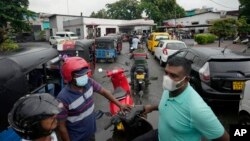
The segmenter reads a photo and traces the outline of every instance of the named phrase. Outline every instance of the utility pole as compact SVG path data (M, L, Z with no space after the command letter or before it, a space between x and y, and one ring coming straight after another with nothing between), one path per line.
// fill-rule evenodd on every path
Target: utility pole
M174 20L174 24L175 22L174 27L174 35L176 32L176 3L175 1L174 10L174 17L175 15Z
M82 29L83 35L82 33L83 36L83 40L85 36L84 35L84 21L83 12L81 12L81 21L82 25L81 23L82 27Z

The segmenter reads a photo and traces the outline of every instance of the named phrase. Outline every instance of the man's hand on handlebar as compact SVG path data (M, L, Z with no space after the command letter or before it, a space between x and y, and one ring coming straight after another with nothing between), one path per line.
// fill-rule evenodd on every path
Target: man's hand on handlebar
M124 112L129 112L131 110L132 106L130 105L125 104L121 104L120 107L121 112L124 114L126 113Z
M158 105L152 106L154 105L144 105L144 110L143 114L146 114L156 110L158 110Z

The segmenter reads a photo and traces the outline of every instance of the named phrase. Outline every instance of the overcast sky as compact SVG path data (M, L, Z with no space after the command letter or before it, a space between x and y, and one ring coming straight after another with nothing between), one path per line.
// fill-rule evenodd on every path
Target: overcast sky
M117 1L119 0L29 0L30 4L29 9L36 12L42 12L54 14L60 14L79 15L82 11L84 16L88 16L90 15L92 11L97 11L103 8L105 8L106 3L112 3ZM195 8L201 8L204 6L208 7L212 7L219 10L234 10L238 9L239 5L239 4L238 0L177 0L177 3L181 6L186 10L189 10Z

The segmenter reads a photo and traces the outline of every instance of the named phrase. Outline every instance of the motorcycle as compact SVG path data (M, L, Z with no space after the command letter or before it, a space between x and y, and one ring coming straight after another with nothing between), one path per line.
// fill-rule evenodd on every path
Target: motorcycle
M111 139L108 140L117 141L129 141L140 135L141 135L153 129L152 125L140 114L144 111L144 107L141 105L134 105L134 102L131 95L130 86L126 77L125 72L129 72L128 71L121 68L115 68L117 69L110 70L106 70L106 75L103 77L108 77L110 78L113 85L114 91L113 93L116 98L123 104L127 104L133 106L135 106L128 112L124 113L123 114L120 110L114 103L110 102L110 108L109 106L110 113L108 112L104 112L99 110L97 113L96 118L99 119L104 115L111 117L109 121L104 128L105 130L109 129L112 125L114 125L113 134ZM99 72L103 72L102 68L98 69Z
M132 88L133 88L135 94L139 96L140 98L141 99L143 95L143 94L148 92L148 82L146 82L146 79L149 79L147 78L146 77L147 74L145 68L143 65L139 65L137 66L136 67L134 73L134 80L130 80L133 81L134 81ZM141 100L140 99L140 104L141 104Z
M152 125L140 114L144 111L144 109L142 105L137 105L133 107L130 112L125 113L127 114L123 114L120 112L119 111L116 115L112 116L107 124L104 129L106 130L110 128L113 124L114 125L113 134L112 138L109 140L116 141L130 141L139 136L144 134L153 129Z
M134 102L131 95L130 85L129 84L127 78L125 74L125 72L128 72L128 70L125 70L121 68L115 68L117 69L110 70L106 70L106 75L103 77L108 77L110 78L113 85L114 90L113 95L114 95L116 99L120 101L120 103L129 105L133 106L134 104ZM114 103L110 102L110 111L112 115L114 115L118 113L120 109ZM100 68L100 69L97 70L100 72L104 71Z

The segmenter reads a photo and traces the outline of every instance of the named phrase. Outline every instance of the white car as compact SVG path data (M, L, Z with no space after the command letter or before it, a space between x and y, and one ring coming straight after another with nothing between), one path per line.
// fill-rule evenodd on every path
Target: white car
M55 45L61 41L64 40L64 39L59 36L50 36L49 41L50 45Z
M241 96L241 98L239 106L239 123L243 125L250 125L250 80L249 80L245 82L245 84L243 92Z
M155 52L154 54L155 58L159 60L161 66L164 66L167 61L168 57L169 56L176 52L177 51L184 48L187 48L186 44L184 42L176 40L160 40L158 45L155 48Z

